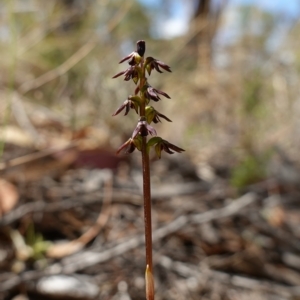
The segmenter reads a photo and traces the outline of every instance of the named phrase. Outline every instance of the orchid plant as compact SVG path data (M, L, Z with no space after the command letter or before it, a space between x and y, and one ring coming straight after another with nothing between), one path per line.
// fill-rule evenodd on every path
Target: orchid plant
M161 61L151 57L144 58L146 47L145 41L141 40L137 42L137 50L122 59L120 63L128 61L129 67L125 70L115 75L114 78L124 75L124 80L128 81L132 80L137 86L135 90L134 95L130 95L116 111L113 115L114 116L125 110L126 116L132 108L140 116L136 127L133 131L132 136L122 145L118 148L117 153L124 151L128 153L132 153L136 149L140 151L142 155L144 208L145 232L146 266L145 276L146 282L146 300L154 300L154 285L153 274L152 251L152 237L151 214L151 195L149 151L153 147L157 156L160 159L162 151L172 154L175 152L182 153L183 149L170 143L157 135L156 130L151 126L151 122L156 123L161 122L161 118L171 123L171 120L163 114L157 111L151 104L152 101L156 102L161 100L161 96L171 99L168 94L153 87L148 83L147 72L150 77L153 70L163 74L162 69L171 73L170 67ZM146 138L150 135L154 136L149 139Z

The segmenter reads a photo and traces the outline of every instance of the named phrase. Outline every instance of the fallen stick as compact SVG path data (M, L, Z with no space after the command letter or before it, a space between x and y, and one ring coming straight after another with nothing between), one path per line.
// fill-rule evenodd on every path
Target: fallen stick
M252 193L248 193L238 199L234 200L228 205L222 208L213 210L203 213L186 216L181 216L176 219L165 226L153 232L153 240L154 242L167 236L179 230L185 226L193 224L198 224L208 222L213 220L230 216L239 212L240 210L254 202L258 197ZM82 253L66 258L61 261L61 273L72 273L86 268L87 267L106 261L116 256L120 255L141 245L144 243L144 235L139 235L124 242L99 253L95 253L90 251ZM51 267L54 271L58 266L48 267L51 274Z
M142 234L135 237L128 239L123 242L116 245L99 253L98 252L86 251L67 257L45 269L44 271L29 271L25 272L21 275L12 277L7 280L0 282L0 292L10 289L24 281L31 280L49 275L62 274L71 274L97 264L105 262L115 257L123 254L140 246L144 243L144 235ZM237 214L244 208L255 202L258 198L256 194L252 193L248 193L233 201L228 205L222 208L213 210L198 214L194 214L189 216L181 216L163 227L154 231L153 238L154 242L167 236L179 230L188 225L204 223L217 219L223 218Z
M300 296L300 286L289 286L277 283L275 281L259 280L243 276L229 274L225 272L217 271L210 269L208 266L200 264L196 266L181 262L172 260L172 259L166 256L159 256L159 264L165 268L169 270L173 271L182 276L186 278L190 278L192 277L197 280L198 284L202 284L206 286L213 285L212 282L218 281L223 285L229 287L233 287L246 289L256 291L261 291L267 293L279 295L283 297Z

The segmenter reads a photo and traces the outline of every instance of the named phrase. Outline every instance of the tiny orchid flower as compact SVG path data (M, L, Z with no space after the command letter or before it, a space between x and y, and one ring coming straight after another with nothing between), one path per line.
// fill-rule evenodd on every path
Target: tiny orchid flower
M130 138L123 144L118 148L117 153L118 154L123 150L125 149L125 153L132 153L137 148L140 152L141 150L141 138L139 137L135 137L137 138Z
M122 59L119 63L119 64L125 62L123 61L129 60L128 63L129 65L133 66L139 63L141 59L141 57L138 53L134 51L135 52L133 52Z
M125 153L130 153L135 152L133 151L137 148L136 147L134 143L134 139L133 138L129 138L126 142L119 147L116 153L118 154L124 149L126 149Z
M152 135L156 135L157 134L155 129L147 123L146 119L142 117L141 118L136 127L134 131L133 130L132 138L135 138L139 133L142 136L147 136L148 134Z
M116 111L112 116L116 116L117 115L125 108L125 116L129 113L130 109L134 109L138 115L138 106L137 101L132 101L134 100L132 99L136 97L129 97L123 103Z
M176 152L180 153L184 151L186 151L185 150L173 144L172 144L165 140L160 137L152 137L147 143L147 151L149 152L151 147L155 146L154 147L156 154L159 159L161 158L161 152L164 151L169 154L174 154L174 152Z
M112 77L112 78L116 78L122 75L126 75L125 76L124 80L127 81L131 80L132 78L136 85L138 81L138 72L136 68L134 67L136 66L132 66L130 67L124 71L122 71Z
M169 154L174 154L174 151L180 153L184 151L186 151L185 150L172 144L167 141L162 139L159 143L157 143L155 147L155 151L159 159L160 157L161 159L161 152L162 150Z
M168 122L172 122L169 118L164 115L160 113L151 106L146 106L146 118L148 123L151 124L152 120L156 125L156 123L161 122L160 117L168 121Z
M145 45L145 41L141 40L137 42L137 50L132 52L132 53L123 58L119 63L123 63L124 61L129 60L129 65L134 66L140 63L141 60L144 55L146 47Z
M159 66L160 67L165 70L169 72L172 72L169 66L167 65L163 62L153 58L154 57L147 57L145 62L146 68L147 71L150 76L151 74L151 72L154 68L157 72L162 73L164 73L160 70Z
M158 117L160 117L168 121L168 122L172 122L173 121L169 119L169 118L162 114L157 111L156 112L156 113L153 119L153 121L156 125L158 122L161 122L160 118Z
M148 86L145 93L146 98L150 99L156 102L160 100L161 100L161 99L158 94L162 95L167 98L170 99L172 98L166 93L162 91L156 89L149 85Z

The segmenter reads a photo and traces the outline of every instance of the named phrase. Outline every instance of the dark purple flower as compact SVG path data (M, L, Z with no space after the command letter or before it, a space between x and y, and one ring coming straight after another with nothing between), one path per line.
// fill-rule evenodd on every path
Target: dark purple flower
M135 148L136 150L136 144L135 146L134 140L133 138L129 138L126 142L119 147L116 153L119 154L123 149L127 149L125 151L126 153L130 153L134 152Z
M172 154L175 152L173 151L180 153L184 151L186 151L185 150L172 144L165 140L161 139L155 146L155 151L159 159L160 157L161 159L161 152L164 151L170 154Z
M162 73L162 72L159 67L160 67L165 70L169 72L171 72L171 71L170 67L163 62L153 58L154 57L147 57L145 63L146 65L146 69L149 75L150 75L152 70L155 69L157 72Z
M157 134L155 129L147 123L146 119L145 118L141 118L136 127L134 131L133 130L132 138L135 138L139 133L142 136L147 136L148 134L152 135L156 135Z
M135 83L135 85L138 81L138 73L135 67L136 66L130 66L129 68L124 71L122 71L112 77L112 78L116 78L122 75L126 75L125 76L124 80L127 81L131 80L132 78Z
M138 64L141 60L141 56L135 51L133 51L133 52L122 59L119 63L121 63L127 60L129 60L128 63L129 65L133 66Z
M162 95L167 98L171 99L169 95L166 93L162 91L158 90L154 88L149 85L147 88L146 92L145 93L146 98L151 99L152 99L152 100L157 102L157 101L161 100L161 99L158 94Z
M144 55L146 48L145 41L141 40L137 42L137 49L138 50L134 51L122 59L119 63L121 63L127 60L129 60L129 65L133 66L139 64L141 60L141 59Z
M145 110L145 114L147 122L150 124L152 122L156 123L161 122L160 117L170 122L172 122L169 118L164 115L160 113L151 106L146 106Z
M135 109L135 110L138 115L138 107L136 103L130 99L128 99L130 98L126 99L123 103L116 111L112 116L116 116L117 115L125 108L125 114L123 115L127 115L130 110L131 109Z
M168 122L172 122L173 121L169 119L169 118L162 114L157 111L155 111L155 115L154 116L153 121L155 124L162 121L160 120L159 116L160 117L168 121Z

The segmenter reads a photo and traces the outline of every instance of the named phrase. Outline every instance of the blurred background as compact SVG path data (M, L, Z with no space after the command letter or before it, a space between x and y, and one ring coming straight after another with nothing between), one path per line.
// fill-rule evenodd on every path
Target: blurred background
M143 245L138 237L143 234L140 161L139 153L115 156L115 151L131 134L138 119L133 110L126 116L111 117L127 96L134 93L135 84L111 77L127 68L126 63L119 65L119 61L135 49L137 40L146 40L146 56L152 56L171 66L172 73L152 73L149 81L152 86L168 93L171 97L155 103L155 107L173 121L154 124L159 135L186 150L183 154L166 155L160 160L152 158L154 230L176 221L176 217L204 213L212 209L217 210L250 196L249 208L234 211L232 217L219 220L218 211L212 219L195 225L192 221L156 240L154 252L158 299L300 299L300 233L299 186L300 108L299 87L300 67L299 32L300 1L296 0L131 0L127 1L115 0L0 0L0 270L0 299L44 299L62 297L73 299L144 299L143 273L144 263ZM131 237L136 244L119 252L113 247L124 244ZM93 262L77 266L76 261L88 261L96 252L99 256ZM103 258L105 251L111 252L111 257ZM72 287L64 290L60 285ZM74 286L81 286L75 293Z
M132 130L137 117L132 114L126 118L111 118L111 115L127 95L133 93L134 84L126 84L120 80L111 80L112 76L127 66L118 66L118 60L135 49L136 40L143 39L147 41L147 53L164 61L172 67L173 74L155 74L151 79L151 84L167 91L173 99L159 102L159 108L174 120L173 124L159 124L158 130L168 138L186 148L189 156L199 159L206 158L227 150L234 156L242 154L259 155L276 145L283 148L296 158L299 140L297 132L298 123L297 86L297 33L299 6L298 1L292 0L287 3L281 1L130 1L121 4L117 1L50 1L46 4L39 1L3 1L1 5L1 83L2 88L1 115L2 133L1 158L5 148L5 140L14 138L6 132L14 129L23 131L28 142L38 148L58 143L50 138L61 138L57 131L67 129L74 134L89 127L95 127L107 134L107 145L116 148ZM40 131L50 121L58 123L51 128L52 136ZM7 125L15 125L17 129Z

